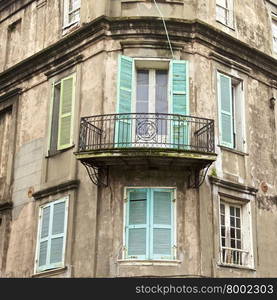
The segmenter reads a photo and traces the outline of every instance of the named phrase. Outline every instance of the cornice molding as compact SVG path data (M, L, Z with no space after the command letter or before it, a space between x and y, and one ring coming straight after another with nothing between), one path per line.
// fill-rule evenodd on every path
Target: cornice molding
M208 176L209 180L211 183L220 187L236 191L241 193L248 194L255 196L257 193L258 191L259 190L254 187L249 186L238 183L236 183L229 181L224 180L213 176Z
M5 101L11 98L20 94L22 90L21 88L14 88L16 89L12 90L5 94L0 96L0 103Z
M36 201L47 197L53 195L70 190L75 189L76 189L79 187L80 181L78 180L70 180L60 184L43 189L36 192L32 195Z
M11 202L3 202L5 203L0 203L0 211L2 211L9 210L13 208L13 203Z
M1 73L0 74L0 92L4 92L16 86L21 82L39 73L44 73L60 65L81 54L82 49L88 45L104 39L119 39L123 47L130 47L135 46L127 43L131 40L143 40L149 48L149 41L156 40L157 45L161 43L168 44L163 25L160 18L152 17L130 17L110 18L103 15L89 23L83 25L78 29L47 48L33 55ZM277 60L270 56L213 27L210 25L198 20L187 21L180 19L167 19L166 21L169 34L171 41L180 47L181 44L197 42L205 45L212 51L217 53L238 63L256 71L258 70L269 76L269 80L276 80L277 76Z

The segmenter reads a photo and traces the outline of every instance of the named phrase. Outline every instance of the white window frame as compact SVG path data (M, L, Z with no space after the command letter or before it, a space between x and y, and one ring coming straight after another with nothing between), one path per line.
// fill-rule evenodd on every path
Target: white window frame
M225 6L223 6L216 0L216 21L217 21L222 24L231 28L234 29L234 4L233 0L225 0ZM225 10L226 14L226 17L224 22L222 21L217 12L217 8L221 8L221 9Z
M233 128L234 138L234 149L239 150L237 151L245 152L245 119L244 100L243 81L232 78L231 85L232 83L232 93L233 115L233 120L234 124Z
M277 14L273 13L272 14L272 35L273 51L275 53L277 53Z
M219 243L220 247L219 260L219 264L230 267L247 268L254 269L253 241L252 232L252 227L251 206L250 201L241 201L230 199L220 197L218 206L219 210ZM236 249L232 248L230 244L228 245L228 238L230 243L230 205L236 208L240 208L241 237L241 249ZM226 239L227 244L224 248L222 245L221 225L221 204L225 204L225 226L229 229L225 229L227 233L229 230L229 238L227 234ZM233 255L241 256L241 264L233 263L231 258L231 262L226 262L223 258L223 250L227 251L227 256L228 254L230 258Z
M39 207L39 214L37 230L36 252L35 259L35 264L34 273L40 273L44 271L60 268L63 268L65 265L65 253L66 249L67 231L68 215L69 197L68 195L66 196L58 199L49 203L44 204ZM62 257L62 261L54 264L50 264L40 267L39 266L40 244L40 240L42 221L42 216L43 210L44 208L54 206L55 204L62 203L60 202L65 202L65 214L64 229L63 250ZM51 228L52 227L53 219L49 221L49 228ZM47 254L50 249L50 247L47 252Z
M123 218L123 239L122 256L122 260L124 261L128 261L132 262L137 261L145 262L143 261L149 262L153 262L158 261L155 259L150 259L144 260L132 259L127 257L126 246L126 223L127 209L128 195L127 193L129 189L162 189L169 190L169 189L173 190L173 204L172 202L173 208L173 245L174 243L173 255L172 259L168 260L157 260L160 262L162 261L167 262L177 261L177 192L176 187L169 187L149 186L128 186L124 187L124 197Z
M79 7L71 11L69 9L69 5L71 0L64 0L64 8L63 12L64 14L63 29L65 29L72 26L72 25L79 24L80 22L80 16L81 0L79 0ZM79 11L79 17L76 21L72 22L69 22L69 15L77 11L78 11Z

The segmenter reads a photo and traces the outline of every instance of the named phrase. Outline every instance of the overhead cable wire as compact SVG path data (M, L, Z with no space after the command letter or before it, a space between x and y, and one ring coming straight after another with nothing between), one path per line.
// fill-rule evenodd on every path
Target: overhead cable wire
M174 56L171 43L168 32L167 27L165 22L164 17L158 6L156 2L156 0L153 0L160 16L162 19L166 34L169 45L171 51L172 57L174 60Z

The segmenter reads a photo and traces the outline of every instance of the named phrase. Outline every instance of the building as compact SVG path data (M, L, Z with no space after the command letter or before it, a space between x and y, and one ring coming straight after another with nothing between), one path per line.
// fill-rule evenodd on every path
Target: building
M277 248L277 187L276 110L275 103L277 95L277 4L276 0L127 0L0 0L0 271L1 277L129 277L137 276L200 277L277 277L277 261L273 259Z

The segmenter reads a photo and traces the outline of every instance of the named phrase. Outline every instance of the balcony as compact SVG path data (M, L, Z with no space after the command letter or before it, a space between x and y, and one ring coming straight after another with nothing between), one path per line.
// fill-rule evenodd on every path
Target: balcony
M180 166L187 166L202 169L211 164L216 158L214 151L214 121L209 119L202 118L183 115L156 113L125 113L123 114L116 114L100 115L81 118L79 144L78 152L75 154L78 160L85 164L98 168L115 165L121 165Z

